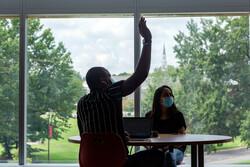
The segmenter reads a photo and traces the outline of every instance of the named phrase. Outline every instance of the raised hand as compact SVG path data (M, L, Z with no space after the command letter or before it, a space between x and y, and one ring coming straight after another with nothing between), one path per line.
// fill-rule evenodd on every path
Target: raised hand
M151 33L146 24L146 21L144 17L141 17L139 24L139 32L146 42L147 41L151 41L152 36Z

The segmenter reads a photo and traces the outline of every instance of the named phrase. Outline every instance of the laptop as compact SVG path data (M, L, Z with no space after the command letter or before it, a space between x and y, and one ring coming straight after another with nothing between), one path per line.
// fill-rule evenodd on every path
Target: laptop
M128 132L131 139L143 139L151 137L152 124L152 120L147 118L139 117L124 117L123 120L124 130Z

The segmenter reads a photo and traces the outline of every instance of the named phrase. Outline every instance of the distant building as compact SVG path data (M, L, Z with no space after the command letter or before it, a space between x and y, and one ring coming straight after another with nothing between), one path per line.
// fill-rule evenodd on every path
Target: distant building
M166 55L165 42L163 45L163 57L162 66L163 68L167 68L167 59Z

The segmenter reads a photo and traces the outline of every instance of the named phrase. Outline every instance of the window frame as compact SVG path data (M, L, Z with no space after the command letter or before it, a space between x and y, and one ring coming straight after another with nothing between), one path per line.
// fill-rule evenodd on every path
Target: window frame
M233 15L240 14L249 16L250 12L250 1L246 0L209 0L205 1L195 0L153 0L104 0L46 0L40 1L38 0L0 0L0 17L10 17L15 16L20 18L20 32L19 73L19 149L19 165L26 165L26 141L27 91L27 56L26 52L27 40L27 18L32 16L45 17L87 17L92 16L104 17L108 15L116 17L120 14L128 14L134 16L134 67L135 69L140 56L141 40L138 31L137 24L142 14L159 16L164 15L208 15ZM140 88L138 88L135 93L134 102L135 116L140 116ZM55 166L53 165L29 165L32 166Z

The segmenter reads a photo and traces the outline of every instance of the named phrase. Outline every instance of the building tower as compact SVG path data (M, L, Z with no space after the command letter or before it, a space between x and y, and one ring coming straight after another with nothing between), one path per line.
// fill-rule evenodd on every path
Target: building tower
M165 42L163 45L163 55L162 68L167 68L167 60L166 55Z

